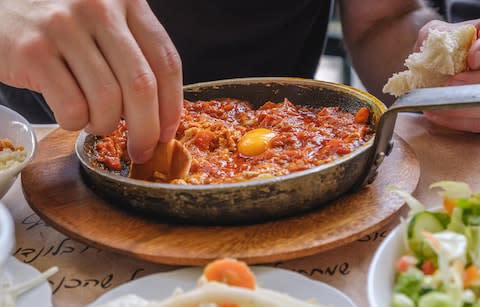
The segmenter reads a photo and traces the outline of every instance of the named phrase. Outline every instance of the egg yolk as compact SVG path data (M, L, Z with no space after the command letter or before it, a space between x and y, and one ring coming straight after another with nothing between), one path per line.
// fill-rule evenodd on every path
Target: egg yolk
M266 151L270 144L271 139L276 136L272 130L264 128L254 129L249 131L243 135L240 139L238 143L238 149L241 154L247 156L253 156L258 155Z

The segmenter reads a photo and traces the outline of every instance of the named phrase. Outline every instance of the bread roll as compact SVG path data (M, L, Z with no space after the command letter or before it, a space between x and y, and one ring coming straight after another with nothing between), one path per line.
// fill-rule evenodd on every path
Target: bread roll
M477 39L477 33L476 28L472 25L465 25L457 28L453 31L442 31L435 29L430 29L429 33L422 45L419 52L411 53L405 61L405 66L409 69L395 74L387 81L382 92L391 94L397 97L413 89L418 88L433 87L444 86L450 77L456 74L467 70L467 59L468 51L471 45Z

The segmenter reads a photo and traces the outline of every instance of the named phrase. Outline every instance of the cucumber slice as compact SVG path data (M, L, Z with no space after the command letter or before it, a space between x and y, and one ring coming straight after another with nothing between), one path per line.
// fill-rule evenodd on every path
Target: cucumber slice
M435 253L424 239L422 232L427 231L432 233L439 232L445 230L449 219L448 215L441 213L435 212L423 211L414 215L408 226L407 232L409 245L412 250L417 256L429 258L435 256Z
M422 231L424 231L433 232L431 233L439 232L446 229L446 225L448 224L448 215L436 212L422 211L413 216L408 226L408 239L419 240L423 239ZM446 219L444 215L447 215Z

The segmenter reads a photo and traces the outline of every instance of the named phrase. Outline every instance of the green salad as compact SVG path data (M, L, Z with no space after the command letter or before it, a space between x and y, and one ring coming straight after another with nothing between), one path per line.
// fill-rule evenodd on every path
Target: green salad
M396 262L396 274L391 307L480 307L480 193L473 194L468 184L462 182L448 181L441 181L431 185L431 188L439 188L443 203L443 210L435 211L427 211L424 205L408 193L394 187L390 190L402 196L410 207L409 219L402 221L401 225L408 253L400 257Z

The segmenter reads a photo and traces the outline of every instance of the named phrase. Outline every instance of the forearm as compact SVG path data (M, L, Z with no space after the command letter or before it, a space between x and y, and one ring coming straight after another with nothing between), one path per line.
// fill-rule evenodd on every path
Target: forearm
M352 62L362 81L370 92L384 101L387 105L393 102L393 97L382 94L382 88L388 78L395 72L404 70L403 64L404 60L413 50L420 28L430 20L442 18L420 0L387 0L383 1L377 0L340 0L343 30L346 44Z

